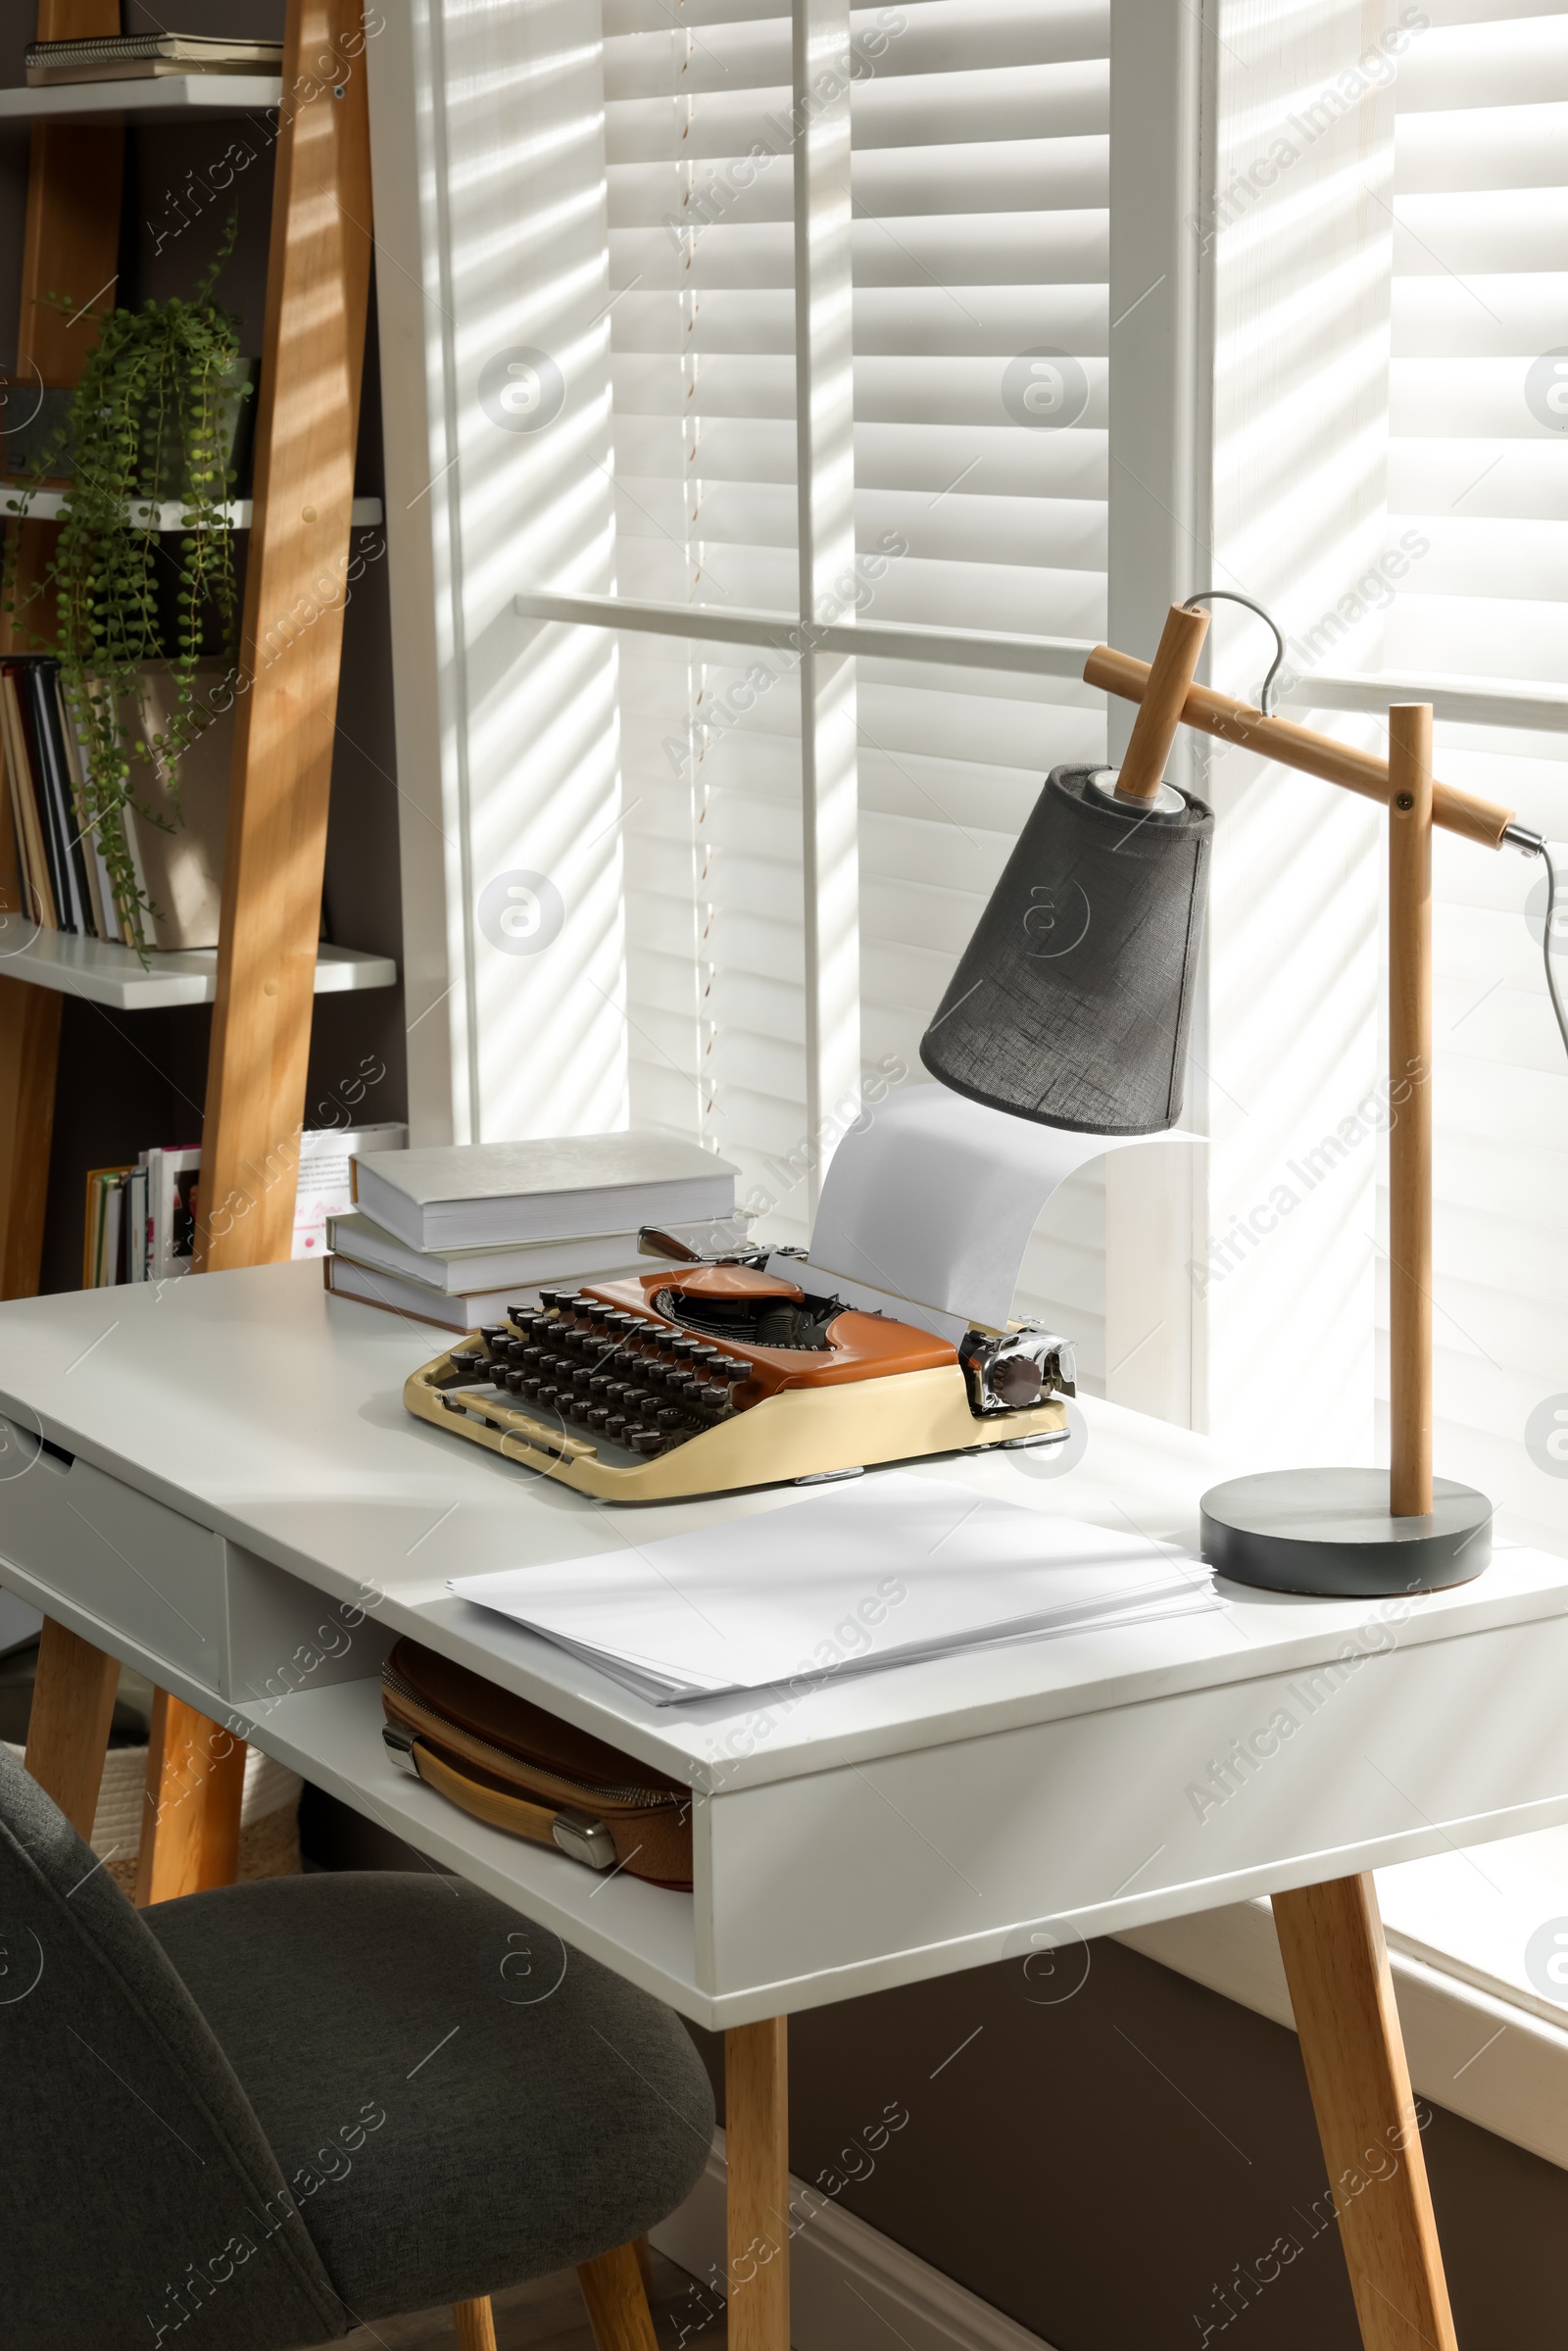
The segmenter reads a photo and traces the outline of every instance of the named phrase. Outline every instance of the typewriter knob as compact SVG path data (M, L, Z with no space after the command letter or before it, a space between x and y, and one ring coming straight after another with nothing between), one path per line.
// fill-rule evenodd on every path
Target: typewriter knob
M989 1387L1009 1407L1027 1406L1040 1400L1043 1386L1042 1367L1028 1357L1017 1355L1004 1359L993 1366L989 1378Z

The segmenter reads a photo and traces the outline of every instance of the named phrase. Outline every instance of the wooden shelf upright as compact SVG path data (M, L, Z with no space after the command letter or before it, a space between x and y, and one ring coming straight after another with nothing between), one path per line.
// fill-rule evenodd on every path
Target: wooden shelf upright
M314 999L345 598L357 436L372 246L363 0L288 0L256 440L254 503L239 653L238 699L205 1118L198 1269L288 1258ZM120 252L123 138L112 86L82 90L83 121L32 120L18 374L55 387L79 382L99 309L112 302ZM35 1296L40 1275L63 997L135 989L122 972L95 973L90 942L54 940L53 955L7 959L0 931L0 1296ZM158 1901L232 1878L243 1788L244 1746L179 1700L160 1691L155 1709L137 1900ZM92 1830L119 1663L52 1621L43 1628L26 1765L85 1837ZM119 33L121 0L38 0L37 37L60 39ZM35 519L22 523L21 580L39 578L58 525ZM346 985L377 958L323 960L328 985ZM201 968L178 973L191 1002L211 990ZM368 984L387 984L396 974L383 958ZM49 294L71 295L74 318L46 302Z
M303 1124L343 626L342 583L349 566L355 459L372 245L363 0L288 0L255 452L255 499L240 639L237 711L205 1117L197 1269L275 1262L290 1253L299 1133ZM123 131L117 121L32 120L19 339L19 376L61 387L79 381L98 309L113 292L120 249ZM7 973L0 932L0 1297L34 1296L40 1275L62 1012L60 989ZM120 32L120 0L38 0L38 38L79 38ZM23 523L22 580L35 579L48 556L54 524ZM50 293L69 294L80 313L72 318L46 302Z

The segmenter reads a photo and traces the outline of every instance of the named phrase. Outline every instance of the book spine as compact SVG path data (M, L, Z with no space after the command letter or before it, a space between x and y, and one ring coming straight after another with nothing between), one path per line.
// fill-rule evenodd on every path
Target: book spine
M62 857L74 929L81 936L95 936L81 823L75 808L61 725L58 688L59 664L42 661L29 664L29 682L36 734L48 792L62 845Z
M15 665L19 716L37 807L58 928L71 933L80 928L74 916L69 849L62 810L57 805L40 739L35 697L37 662L27 661Z
M29 885L34 895L33 911L41 926L54 931L60 928L34 783L31 773L15 674L9 665L0 667L0 722L4 725L7 752L25 838Z
M80 850L89 914L95 935L104 941L118 938L118 925L112 924L109 912L110 898L103 886L107 873L87 813L84 770L79 740L71 721L61 676L57 668L53 680L51 714Z
M5 782L0 791L0 896L3 900L3 916L7 926L13 913L24 927L34 919L34 903L27 872L25 844L12 762L7 753L3 729L0 729L0 768L4 768Z
M24 64L30 68L86 63L117 59L142 59L173 54L177 46L177 36L155 33L88 36L74 39L40 40L29 43L24 52Z

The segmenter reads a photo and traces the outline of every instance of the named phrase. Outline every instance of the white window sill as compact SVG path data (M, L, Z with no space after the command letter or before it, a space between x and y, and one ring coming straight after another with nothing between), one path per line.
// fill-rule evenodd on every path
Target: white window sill
M1525 1973L1525 1950L1535 1930L1559 1917L1568 1923L1568 1830L1556 1828L1377 1872L1378 1887L1413 2086L1421 2096L1568 2171L1568 1984L1560 2004L1544 1995ZM1115 1937L1129 1947L1289 2028L1294 2022L1268 1903L1260 1900L1168 1921Z

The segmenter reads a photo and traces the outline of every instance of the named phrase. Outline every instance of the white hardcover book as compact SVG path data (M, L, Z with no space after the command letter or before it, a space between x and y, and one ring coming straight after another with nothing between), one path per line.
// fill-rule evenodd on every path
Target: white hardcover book
M685 1140L653 1132L626 1133L425 1149L367 1154L356 1159L355 1203L379 1225L416 1250L511 1245L587 1237L648 1224L680 1223L734 1215L734 1165Z
M557 1280L583 1281L619 1271L639 1261L638 1230L503 1248L416 1250L383 1230L362 1211L328 1217L327 1248L361 1263L453 1296L475 1296L512 1287L524 1291Z
M381 1267L363 1265L340 1251L324 1260L326 1286L334 1295L382 1308L455 1334L465 1334L503 1320L514 1304L539 1305L538 1289L515 1283L490 1290L455 1295ZM652 1270L658 1261L645 1257L607 1270L600 1278L627 1277Z

